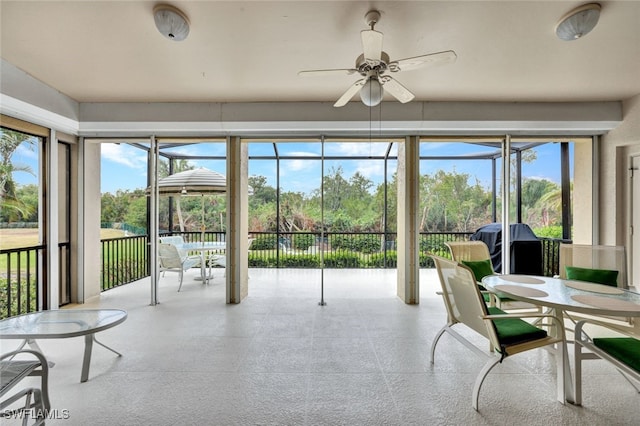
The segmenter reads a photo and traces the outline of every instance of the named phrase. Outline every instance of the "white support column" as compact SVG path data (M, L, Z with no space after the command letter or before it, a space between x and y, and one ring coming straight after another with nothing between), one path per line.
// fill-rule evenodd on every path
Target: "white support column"
M46 229L47 255L47 268L48 284L47 301L49 309L54 310L59 308L59 276L60 272L59 261L59 225L58 221L59 193L59 181L58 144L56 131L52 129L49 136L46 146L47 153L46 157L47 161L46 174L46 188L47 192L46 201L46 221L47 225Z
M85 183L84 177L86 172L85 161L85 140L81 136L78 141L77 160L77 173L75 185L77 189L76 218L75 228L77 237L75 242L71 242L76 245L76 250L72 251L76 259L76 277L75 302L81 304L85 302L85 290L84 286L85 278Z
M397 236L398 241L397 248L397 294L406 304L419 304L419 231L418 227L419 195L419 137L413 136L405 139L404 143L400 143L398 147L397 174Z
M158 175L157 171L159 154L158 149L158 145L155 136L150 136L149 166L149 178L151 190L150 193L150 208L149 213L150 217L149 224L149 243L150 275L150 305L154 306L159 303L158 296L158 267L157 252L159 235L158 222L159 207L158 200L159 196L158 189Z
M511 255L510 226L510 192L511 140L510 135L506 135L502 151L503 166L502 175L502 274L510 274L510 261Z
M227 248L226 252L227 260L226 269L227 303L240 303L248 294L248 165L248 148L239 137L227 137L227 193L226 240Z
M84 173L82 177L83 190L82 195L83 236L82 240L83 248L83 259L84 271L80 278L82 282L84 297L83 302L87 303L92 299L100 297L101 291L101 254L100 220L101 216L101 144L94 142L88 142L85 138L82 149Z

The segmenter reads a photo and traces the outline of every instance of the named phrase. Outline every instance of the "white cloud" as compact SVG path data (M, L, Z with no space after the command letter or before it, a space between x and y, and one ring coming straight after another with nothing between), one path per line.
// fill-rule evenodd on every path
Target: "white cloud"
M385 142L345 142L343 143L327 143L326 148L325 155L334 155L357 156L380 156L385 154L389 144Z
M145 151L135 148L129 147L125 145L112 143L101 144L101 155L103 159L116 163L121 164L134 169L146 169L147 163L147 156Z
M21 143L16 149L14 155L23 157L26 159L38 159L38 145L36 144L31 145L26 143Z
M281 176L284 175L283 171L289 171L294 172L304 170L309 168L313 164L319 164L302 159L297 159L291 160L287 159L282 161L281 172ZM288 156L293 156L314 158L318 159L320 158L317 154L303 151L299 151L285 154Z
M356 171L361 172L359 173L373 181L378 181L384 178L384 162L380 160L374 161L358 161L356 167Z

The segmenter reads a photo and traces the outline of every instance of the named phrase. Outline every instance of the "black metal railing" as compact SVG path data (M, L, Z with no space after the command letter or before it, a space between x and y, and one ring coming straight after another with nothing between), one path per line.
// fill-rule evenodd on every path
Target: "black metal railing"
M389 234L370 232L359 233L339 232L321 234L310 232L283 233L279 232L250 232L250 236L253 240L249 251L249 266L268 268L318 268L322 265L328 268L397 268L396 234ZM431 253L448 257L449 253L445 245L446 241L464 241L469 239L471 232L422 232L419 238L420 267L433 267L427 254ZM571 241L549 238L541 238L543 254L543 274L547 276L557 275L559 264L559 244ZM182 235L186 242L200 241L203 235L199 232L175 232L167 235ZM206 232L204 236L205 241L225 241L225 232Z
M322 259L326 268L396 268L396 234L371 233L348 233L344 232L320 234L305 232L293 233L253 232L249 234L253 240L249 254L249 267L287 268L320 268ZM38 310L39 306L46 306L46 284L41 288L39 284L43 277L46 246L37 246L0 250L0 319ZM103 291L141 279L149 276L148 236L133 236L102 240L101 287ZM449 233L421 233L419 239L420 267L432 267L427 253L449 256L444 242L467 240L472 233L453 232ZM547 276L557 275L559 271L559 248L561 243L568 243L572 241L541 237L543 254L543 274ZM59 246L61 304L69 303L70 285L70 245L62 242ZM222 232L206 232L204 241L224 241L226 235ZM201 232L175 233L183 236L187 242L201 241Z
M149 276L148 241L148 236L130 236L128 237L114 238L101 240L101 287L103 291L138 280Z
M0 274L0 319L38 310L39 306L44 306L44 296L40 290L40 286L44 268L42 264L45 258L46 245L0 250L0 263L2 267ZM46 284L41 287L46 289Z
M563 243L571 244L573 240L558 239L542 237L541 239L542 245L543 275L548 277L559 275L559 263L560 245Z

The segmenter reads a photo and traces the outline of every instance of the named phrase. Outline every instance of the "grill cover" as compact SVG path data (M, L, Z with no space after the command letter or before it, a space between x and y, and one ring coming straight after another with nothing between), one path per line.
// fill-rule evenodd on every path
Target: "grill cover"
M511 265L510 272L516 274L542 275L543 270L542 255L542 243L527 224L518 223L510 225ZM471 240L482 241L488 246L494 270L498 273L502 273L502 224L498 223L493 223L480 227L470 238Z

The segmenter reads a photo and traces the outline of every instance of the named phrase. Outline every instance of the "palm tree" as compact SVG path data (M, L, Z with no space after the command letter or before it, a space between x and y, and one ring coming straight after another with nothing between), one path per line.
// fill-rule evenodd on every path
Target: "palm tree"
M36 176L30 166L22 164L17 164L12 162L12 157L19 146L25 142L30 150L34 150L34 141L30 135L15 131L9 130L4 128L0 128L1 141L0 144L0 202L2 209L6 214L7 221L30 215L32 208L17 198L16 193L16 185L13 175L17 172L25 172Z

